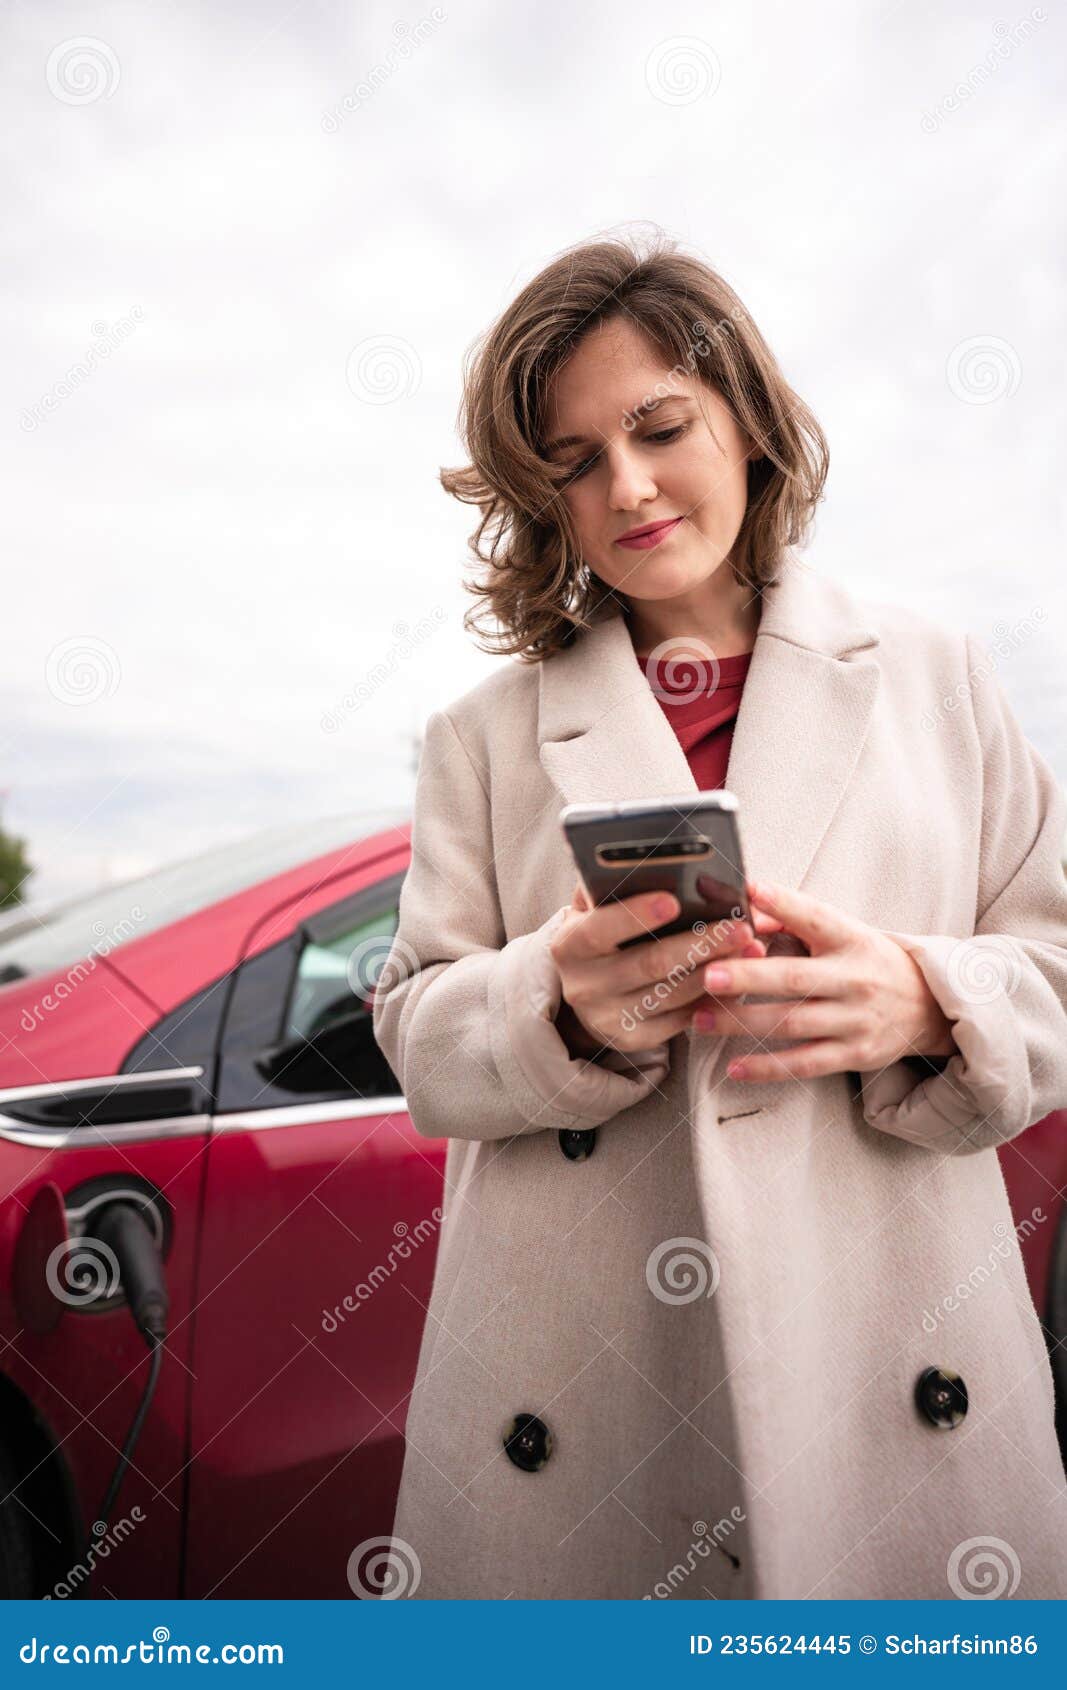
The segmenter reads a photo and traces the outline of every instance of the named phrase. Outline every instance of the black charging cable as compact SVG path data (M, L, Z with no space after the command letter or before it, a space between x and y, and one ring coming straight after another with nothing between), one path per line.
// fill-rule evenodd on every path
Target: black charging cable
M149 1374L142 1398L132 1421L106 1495L93 1524L93 1531L85 1552L91 1575L93 1561L88 1552L106 1531L109 1518L145 1420L159 1377L167 1332L168 1298L162 1260L154 1235L140 1207L122 1199L106 1204L92 1220L90 1241L96 1240L110 1252L119 1266L120 1282L130 1313L151 1352Z

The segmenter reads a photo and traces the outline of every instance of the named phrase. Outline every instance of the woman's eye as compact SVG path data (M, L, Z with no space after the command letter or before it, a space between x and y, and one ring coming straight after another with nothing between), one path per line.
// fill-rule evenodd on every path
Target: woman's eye
M580 463L570 470L567 478L568 482L580 478L592 467L596 460L595 458L590 458Z
M689 424L682 424L650 434L645 438L659 444L665 444L678 438L687 432ZM568 474L567 479L568 483L584 476L597 460L596 456L578 463Z

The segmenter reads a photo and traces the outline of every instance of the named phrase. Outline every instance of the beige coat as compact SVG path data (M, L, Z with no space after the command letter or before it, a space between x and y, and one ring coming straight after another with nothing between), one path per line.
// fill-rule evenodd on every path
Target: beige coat
M728 763L748 873L799 888L905 940L953 1025L960 1052L941 1074L905 1058L882 1072L770 1084L728 1080L724 1064L749 1042L687 1032L632 1057L572 1060L554 1027L560 983L547 946L577 881L557 820L562 804L696 791L685 757L633 653L625 620L612 603L569 650L536 667L508 661L428 723L416 794L412 861L373 1025L420 1134L450 1139L438 1264L407 1426L408 1446L393 1536L414 1596L430 1598L945 1598L977 1589L1024 1597L1067 1597L1067 1496L1054 1434L1051 1376L995 1148L1067 1101L1067 896L1061 864L1066 812L1053 773L1019 731L984 646L894 606L861 602L793 558L766 598ZM969 1401L959 1424L939 1425L917 1403L916 1383L928 1367L960 1375ZM503 1448L516 1414L535 1415L553 1439L546 1461L528 1471ZM596 1127L593 1154L571 1160L567 1133ZM530 1460L547 1452L535 1426Z

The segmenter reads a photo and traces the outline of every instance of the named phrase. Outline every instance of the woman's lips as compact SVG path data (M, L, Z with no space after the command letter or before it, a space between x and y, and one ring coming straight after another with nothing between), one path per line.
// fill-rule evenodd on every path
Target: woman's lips
M668 521L634 538L621 538L614 543L629 549L648 549L658 544L672 532L683 519L677 518Z

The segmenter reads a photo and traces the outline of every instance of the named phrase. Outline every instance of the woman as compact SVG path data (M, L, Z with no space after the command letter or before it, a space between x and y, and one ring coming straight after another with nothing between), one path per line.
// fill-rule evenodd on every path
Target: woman
M1065 810L1053 773L1025 740L977 642L822 580L795 556L827 472L824 438L731 289L699 259L608 240L568 251L523 290L485 339L468 375L463 426L472 464L442 481L483 513L473 544L489 573L475 584L514 658L427 723L397 935L375 999L374 1026L421 1134L450 1139L437 1271L410 1408L394 1541L420 1597L944 1598L967 1593L1067 1597L1067 1497L1054 1433L1051 1371L1020 1255L995 1148L1067 1100L1067 896L1061 863ZM565 802L661 797L723 784L736 794L755 925L659 940L652 894L591 910L557 821ZM648 943L616 953L620 938L644 931ZM679 705L677 656L692 655Z

